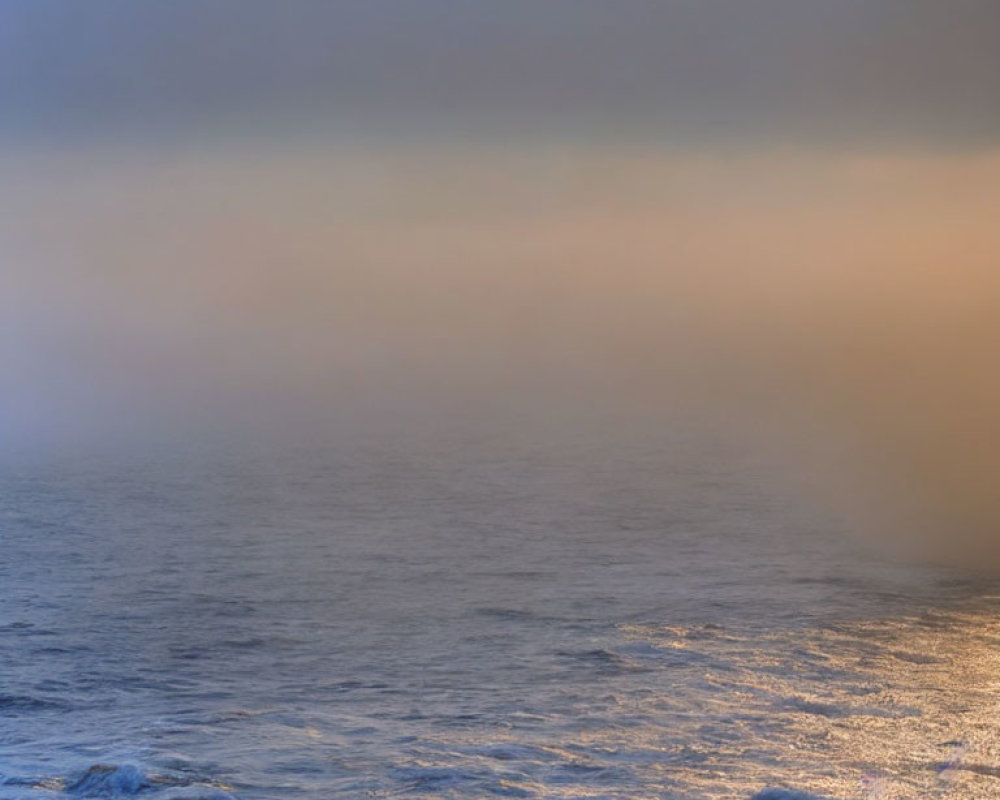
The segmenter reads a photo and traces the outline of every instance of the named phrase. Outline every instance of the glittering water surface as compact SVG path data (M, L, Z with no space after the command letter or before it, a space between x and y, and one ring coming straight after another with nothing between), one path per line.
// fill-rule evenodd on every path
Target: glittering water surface
M0 479L0 798L143 796L151 798L510 797L741 798L771 784L832 797L999 797L1000 622L991 588L927 570L896 566L863 553L832 523L791 503L736 453L702 444L639 435L586 443L432 437L280 451L9 459Z

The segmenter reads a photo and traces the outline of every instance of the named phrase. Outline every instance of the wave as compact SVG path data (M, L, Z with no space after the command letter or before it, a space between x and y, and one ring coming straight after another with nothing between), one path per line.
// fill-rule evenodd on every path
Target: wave
M0 776L0 796L7 797L2 792L2 786L33 790L31 796L45 797L62 796L87 800L142 797L151 800L238 800L226 787L179 774L150 773L132 764L96 764L62 778L30 778L10 776Z
M55 709L66 710L66 704L56 701L25 695L0 695L0 715L5 715L26 712L31 712Z
M109 797L134 795L151 787L151 783L145 774L136 767L131 765L114 766L106 765L94 765L68 785L66 791L71 794L80 797Z

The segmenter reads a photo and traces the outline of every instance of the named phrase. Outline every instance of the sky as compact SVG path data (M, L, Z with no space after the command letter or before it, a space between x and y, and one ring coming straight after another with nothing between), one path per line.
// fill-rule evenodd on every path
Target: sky
M866 499L865 519L925 544L947 527L963 553L996 555L992 530L1000 515L991 484L1000 447L1000 380L993 376L1000 315L996 261L1000 204L1000 5L993 0L690 0L316 1L0 0L0 437L22 443L328 432L361 425L422 424L432 418L550 422L576 414L661 423L698 416L790 440L844 496Z
M282 136L420 139L633 143L658 147L671 144L896 146L989 146L1000 129L1000 110L994 100L1000 57L995 43L1000 11L993 0L631 0L613 4L596 0L465 2L461 0L205 0L195 3L116 0L4 0L0 7L0 131L6 139L55 142L70 146L80 142Z

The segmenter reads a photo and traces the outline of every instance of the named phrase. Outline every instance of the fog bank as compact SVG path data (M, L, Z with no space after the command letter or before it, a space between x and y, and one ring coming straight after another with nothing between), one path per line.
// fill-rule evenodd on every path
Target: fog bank
M724 424L785 442L868 530L890 531L916 553L977 564L1000 559L1000 496L993 485L1000 467L1000 381L994 369L994 345L1000 338L1000 280L992 263L1000 243L1000 156L993 154L876 155L782 150L720 154L599 148L366 148L298 150L230 147L220 150L148 149L8 153L3 160L0 293L3 436L26 443L70 439L284 435L292 432L336 436L336 430L463 416L479 421L640 420L640 424Z

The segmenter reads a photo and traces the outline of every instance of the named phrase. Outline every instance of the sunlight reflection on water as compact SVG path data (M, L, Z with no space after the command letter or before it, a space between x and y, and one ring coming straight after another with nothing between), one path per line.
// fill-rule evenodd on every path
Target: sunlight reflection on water
M621 642L615 655L616 686L600 702L567 714L559 747L551 746L551 732L535 737L521 728L507 742L481 733L441 737L421 767L442 769L458 755L470 765L507 760L524 772L528 762L535 781L509 784L511 794L538 794L550 797L619 797L618 772L628 773L650 796L716 799L746 797L765 786L793 788L825 797L894 800L898 798L995 798L1000 777L1000 748L996 728L1000 710L1000 622L992 612L970 610L830 625L813 629L747 636L710 626L689 628L651 625L622 625ZM559 774L567 763L592 772L589 790Z

